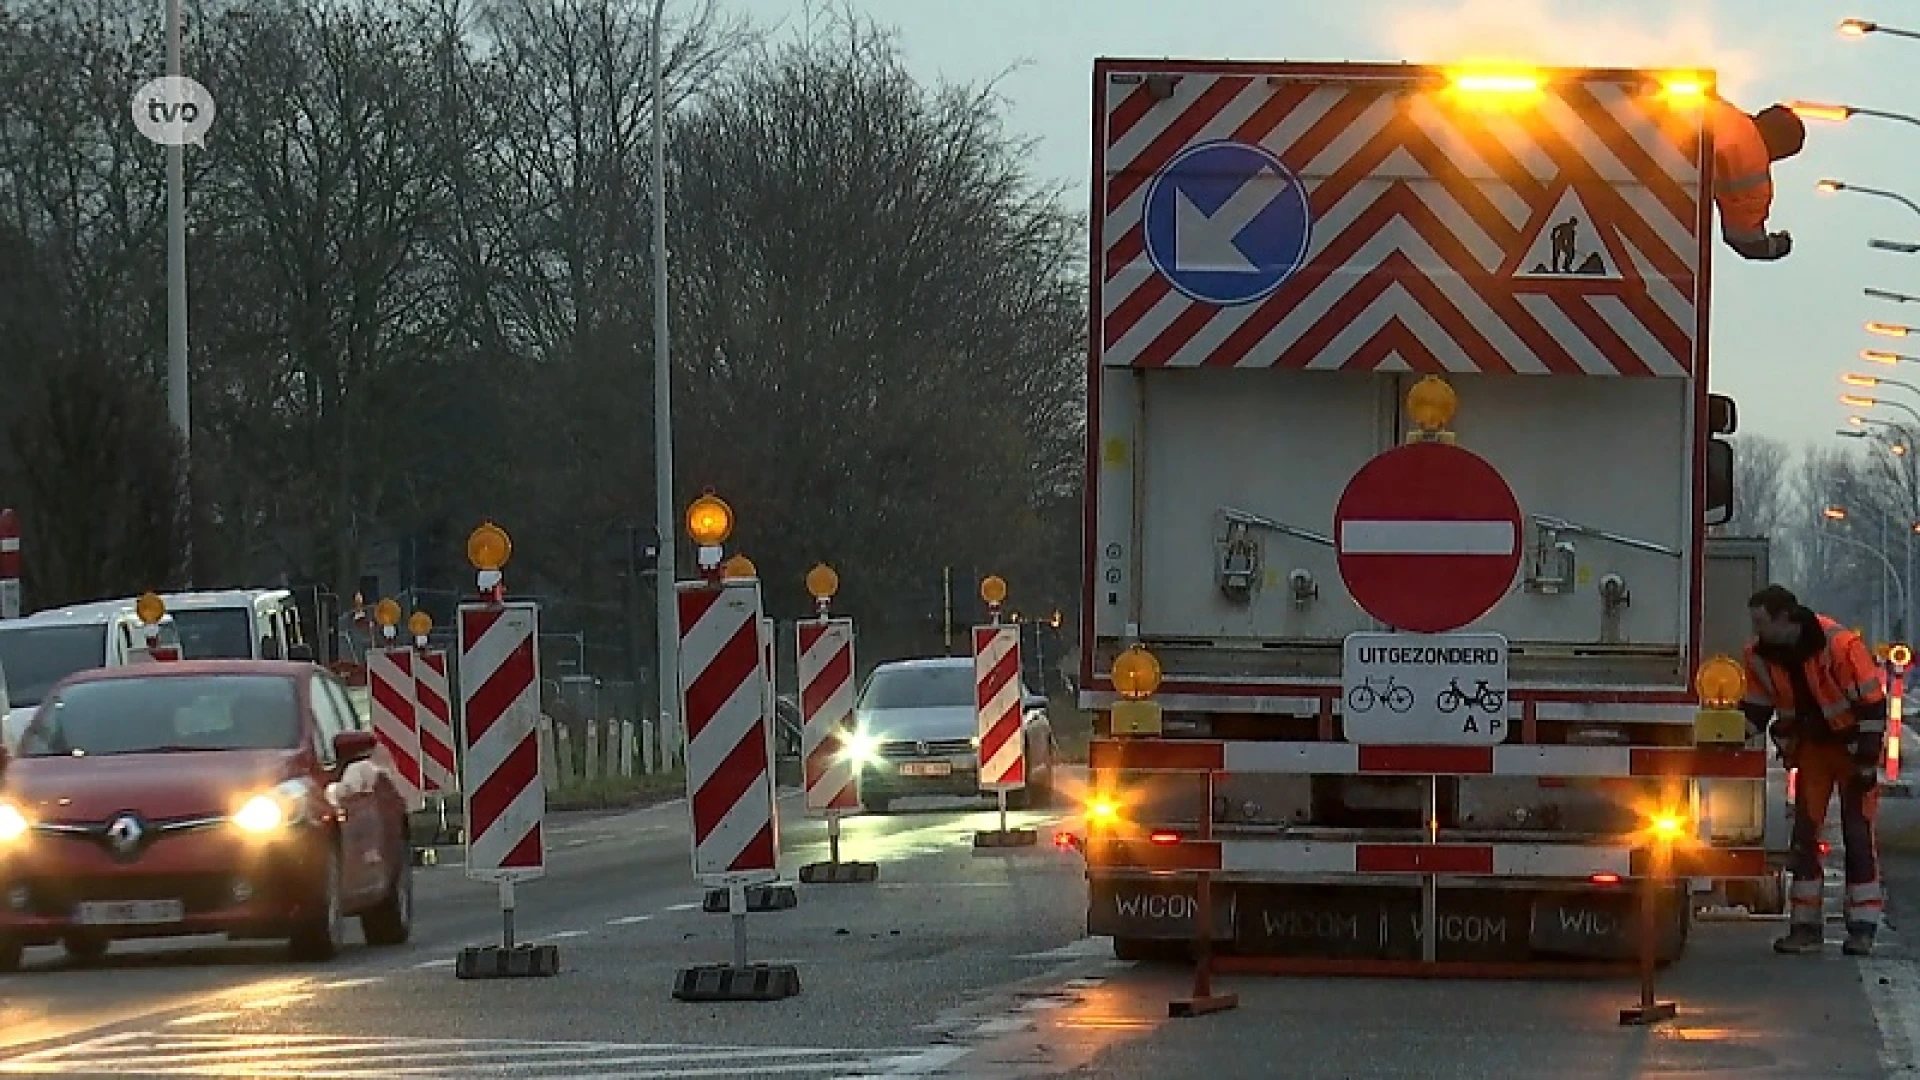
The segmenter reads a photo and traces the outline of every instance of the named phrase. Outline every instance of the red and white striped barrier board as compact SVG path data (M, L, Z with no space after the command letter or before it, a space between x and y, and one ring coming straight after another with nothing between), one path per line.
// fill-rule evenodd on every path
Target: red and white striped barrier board
M831 811L845 813L858 810L859 802L852 763L844 759L845 735L851 734L856 693L853 620L841 618L797 623L797 664L800 706L803 718L803 760L806 806L816 817Z
M21 538L17 514L11 509L0 509L0 619L15 619L21 617L22 569Z
M973 627L972 634L980 762L979 785L981 791L1019 790L1026 786L1024 711L1021 675L1020 634L1019 625Z
M1584 879L1643 876L1650 870L1650 852L1628 845L1417 843L1365 843L1312 840L1190 840L1159 832L1154 838L1120 839L1097 837L1088 841L1088 866L1103 870L1205 870L1226 873L1362 874L1528 877ZM1731 878L1764 876L1767 868L1764 848L1711 848L1691 844L1677 846L1672 854L1676 876Z
M367 662L373 733L391 757L393 780L410 812L423 808L420 753L413 650L409 648L369 649Z
M1094 284L1102 363L1120 367L1224 367L1684 378L1698 363L1700 286L1707 213L1703 205L1702 116L1698 103L1675 103L1653 80L1633 73L1551 73L1537 99L1518 109L1478 108L1451 93L1442 70L1401 65L1336 65L1108 60L1097 63L1093 223L1102 259ZM1556 257L1555 225L1577 218L1577 267Z
M440 650L416 650L414 660L417 729L419 734L422 790L429 793L448 794L459 790L454 732L447 674L447 654Z
M773 770L766 727L760 588L756 579L678 583L682 712L685 726L688 803L692 829L694 877L710 888L777 880L779 844Z
M541 877L545 870L544 828L545 790L540 771L538 724L540 713L537 605L529 603L461 605L458 620L458 679L461 694L460 727L465 774L467 876L476 880L511 882Z
M1208 741L1190 740L1095 740L1090 747L1090 770L1212 771L1230 774L1417 775L1564 778L1623 778L1682 777L1744 779L1766 778L1766 750L1678 747L1673 748L1557 745L1439 746L1366 746L1339 742Z
M774 620L763 616L760 621L760 640L762 652L763 701L764 726L767 738L769 762L777 762L777 740L778 728L776 666L777 660L776 631Z

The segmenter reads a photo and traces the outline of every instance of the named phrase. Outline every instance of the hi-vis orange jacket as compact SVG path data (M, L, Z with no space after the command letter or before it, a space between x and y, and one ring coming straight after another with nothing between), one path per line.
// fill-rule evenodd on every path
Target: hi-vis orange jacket
M1713 195L1719 210L1723 234L1729 242L1757 242L1766 240L1765 227L1770 210L1773 191L1770 172L1771 158L1753 118L1741 109L1717 97L1709 99L1709 118L1715 150L1715 178Z
M1861 636L1822 615L1818 621L1827 638L1827 645L1803 664L1806 680L1828 728L1837 734L1858 730L1868 733L1884 733L1886 709L1880 707L1887 701L1882 676ZM1771 709L1785 722L1796 722L1797 701L1789 670L1760 658L1755 642L1745 648L1747 686L1743 705L1750 708Z

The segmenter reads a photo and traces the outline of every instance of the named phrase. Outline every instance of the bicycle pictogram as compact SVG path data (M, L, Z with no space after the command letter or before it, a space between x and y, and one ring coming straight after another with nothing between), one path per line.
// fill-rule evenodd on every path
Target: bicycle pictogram
M1347 711L1357 714L1369 712L1382 702L1393 712L1403 714L1411 710L1415 700L1412 690L1398 683L1389 675L1377 682L1373 677L1364 677L1362 682L1352 688L1347 697Z
M1449 679L1449 686L1437 694L1436 705L1441 712L1450 714L1456 712L1463 706L1490 714L1500 713L1505 704L1505 694L1491 688L1486 680L1476 680L1476 689L1471 692L1463 691L1458 679Z

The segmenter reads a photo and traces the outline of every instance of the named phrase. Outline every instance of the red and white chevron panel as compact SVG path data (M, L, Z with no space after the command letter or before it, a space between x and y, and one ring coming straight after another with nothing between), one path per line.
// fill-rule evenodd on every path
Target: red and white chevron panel
M1090 745L1089 768L1149 771L1213 771L1231 774L1413 775L1628 779L1662 777L1765 779L1766 751L1740 748L1634 747L1563 745L1437 746L1364 746L1343 742L1151 740L1101 740Z
M678 586L682 711L685 725L688 802L692 831L694 876L700 884L715 887L777 880L779 843L774 778L767 725L760 589L755 579L718 582L682 582Z
M1019 790L1026 786L1024 711L1021 677L1020 630L1018 624L974 627L972 633L980 762L979 785L981 791Z
M541 877L545 871L544 820L546 808L544 783L540 770L538 726L540 716L538 608L530 603L461 605L458 620L458 681L461 695L460 732L465 774L467 876L481 881L518 881Z
M421 749L421 775L423 792L440 794L459 791L454 731L447 673L447 654L440 650L417 650L413 659L417 705L416 717Z
M1686 377L1705 351L1700 327L1711 204L1703 195L1703 113L1636 72L1545 71L1545 91L1534 99L1474 105L1435 69L1384 65L1194 63L1114 60L1096 64L1098 186L1092 209L1103 266L1095 281L1101 363L1114 367L1219 367ZM1156 178L1190 148L1225 139L1277 157L1304 190L1310 227L1304 263L1270 294L1225 307L1190 298L1156 267L1148 251L1144 209ZM1258 204L1223 219L1184 218L1237 237L1262 209ZM1579 217L1566 268L1559 266L1554 226ZM1173 75L1172 96L1159 101L1146 76Z
M407 648L369 649L367 663L372 728L377 739L390 756L392 779L410 812L423 806L420 758L421 748L416 716L417 710L413 650Z
M1587 879L1641 876L1650 870L1650 851L1630 845L1455 843L1436 844L1264 839L1198 841L1168 833L1155 833L1151 839L1092 839L1087 846L1090 870L1208 870L1229 873L1256 873L1422 875ZM1684 843L1675 847L1673 870L1677 876L1732 878L1765 876L1767 858L1765 848L1715 848Z
M797 624L797 666L801 713L803 718L802 746L806 807L818 817L830 811L845 813L859 809L857 784L852 763L844 758L845 736L852 731L856 695L853 621L849 618L803 621Z

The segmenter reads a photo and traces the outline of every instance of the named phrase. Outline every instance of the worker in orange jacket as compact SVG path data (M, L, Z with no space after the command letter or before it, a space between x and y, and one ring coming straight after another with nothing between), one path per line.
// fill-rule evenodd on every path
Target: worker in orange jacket
M1824 944L1820 839L1830 799L1839 792L1846 875L1846 955L1869 956L1884 908L1876 852L1877 785L1889 710L1883 678L1860 635L1807 608L1786 588L1772 584L1751 596L1749 606L1755 640L1745 648L1746 684L1743 708L1752 734L1766 727L1786 766L1799 769L1792 833L1789 933L1773 943L1777 953L1818 952Z
M1772 261L1786 256L1791 250L1791 235L1784 231L1770 233L1765 230L1773 196L1770 163L1794 156L1801 150L1805 139L1805 125L1791 109L1777 103L1752 116L1716 95L1710 98L1709 119L1715 150L1713 195L1719 210L1723 240L1746 259Z

